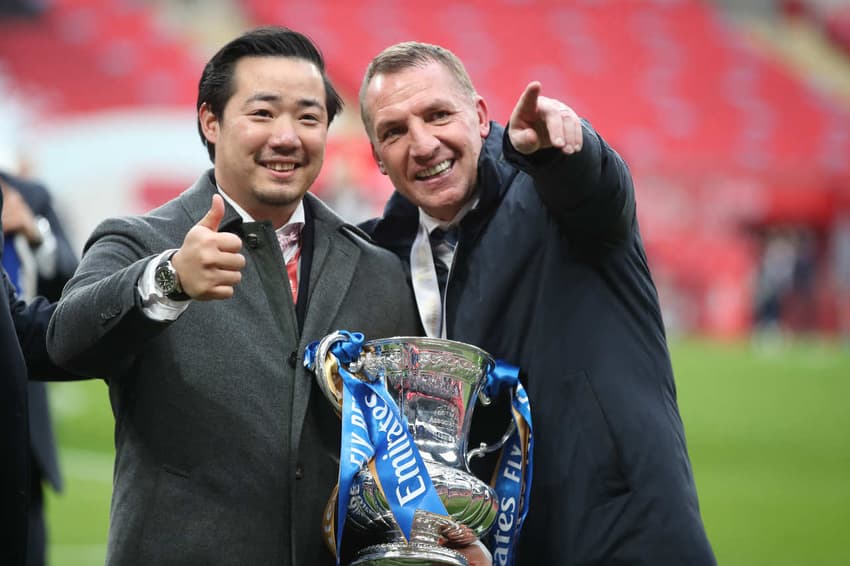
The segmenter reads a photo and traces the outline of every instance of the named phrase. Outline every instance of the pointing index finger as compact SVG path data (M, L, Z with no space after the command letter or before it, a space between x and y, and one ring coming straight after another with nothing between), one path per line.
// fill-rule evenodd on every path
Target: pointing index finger
M540 82L536 81L532 81L527 86L520 98L517 104L517 111L519 115L524 117L536 114L538 103L538 98L542 89Z

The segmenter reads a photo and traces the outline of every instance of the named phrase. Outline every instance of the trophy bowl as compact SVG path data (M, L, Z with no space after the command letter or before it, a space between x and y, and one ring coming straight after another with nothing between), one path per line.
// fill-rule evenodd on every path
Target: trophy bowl
M351 487L345 526L346 535L356 541L353 565L394 565L435 564L467 566L466 558L447 547L468 544L485 535L494 523L498 510L498 499L494 490L470 472L468 466L467 439L476 398L488 402L481 392L494 361L490 355L475 346L443 339L419 337L394 337L364 342L359 359L348 365L348 371L358 379L370 382L382 380L403 416L437 493L449 515L444 516L419 510L415 514L410 539L406 539L396 521L371 467L364 464L355 476ZM342 382L337 370L337 359L328 353L333 345L346 337L336 332L319 341L316 351L315 373L320 388L339 414L342 408ZM336 505L336 493L328 505Z

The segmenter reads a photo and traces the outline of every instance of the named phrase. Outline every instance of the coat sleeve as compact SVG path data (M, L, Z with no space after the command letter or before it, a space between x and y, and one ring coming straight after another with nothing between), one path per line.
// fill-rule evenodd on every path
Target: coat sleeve
M583 144L581 152L571 155L566 155L556 148L541 150L528 156L521 154L512 146L506 128L503 140L503 151L507 160L532 177L535 189L569 238L591 246L616 247L628 239L632 233L635 222L635 199L633 183L629 170L622 158L601 138L588 122L583 120Z
M20 349L27 367L27 372L30 379L39 380L61 380L78 378L73 374L62 369L53 363L49 357L46 345L46 336L49 320L55 308L55 303L51 303L42 297L38 297L29 303L25 302L17 297L15 289L4 269L2 273L3 286L7 299L10 313Z
M147 263L157 254L143 243L145 233L150 229L139 219L126 218L107 220L96 229L86 245L83 257L74 276L67 284L49 326L47 340L50 356L60 365L89 377L100 377L106 379L124 372L144 348L147 341L166 327L168 323L153 321L143 314L137 288L137 283Z

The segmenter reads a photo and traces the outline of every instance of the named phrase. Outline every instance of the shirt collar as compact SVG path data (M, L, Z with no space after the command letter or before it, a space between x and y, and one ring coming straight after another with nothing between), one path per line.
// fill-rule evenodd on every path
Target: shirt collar
M305 215L303 201L302 199L286 224L280 228L276 230L276 233L282 231L287 227L293 225L298 225L302 226L305 222ZM240 205L222 190L220 186L217 186L217 190L222 196L238 213L244 222L253 222L255 221L248 212L243 209Z
M473 198L466 203L451 220L447 221L440 220L431 216L420 207L419 210L419 218L420 224L424 226L429 234L438 227L443 230L447 230L458 225L468 212L478 206L480 200L477 192Z

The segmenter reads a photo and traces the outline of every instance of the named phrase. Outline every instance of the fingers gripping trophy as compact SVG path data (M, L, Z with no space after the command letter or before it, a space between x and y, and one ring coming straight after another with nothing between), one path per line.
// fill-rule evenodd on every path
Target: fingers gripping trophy
M342 431L339 482L325 509L323 529L325 540L339 561L343 530L354 544L353 566L430 564L468 566L467 559L455 550L486 536L496 564L512 564L513 548L525 515L525 499L531 483L533 441L529 403L518 377L518 369L493 358L475 346L443 339L415 337L399 337L364 341L364 335L340 330L311 345L305 356L305 364L314 371L318 384L341 418ZM476 398L485 403L505 389L512 392L513 424L497 444L467 451L467 439ZM501 448L502 454L491 486L469 473L469 460Z

